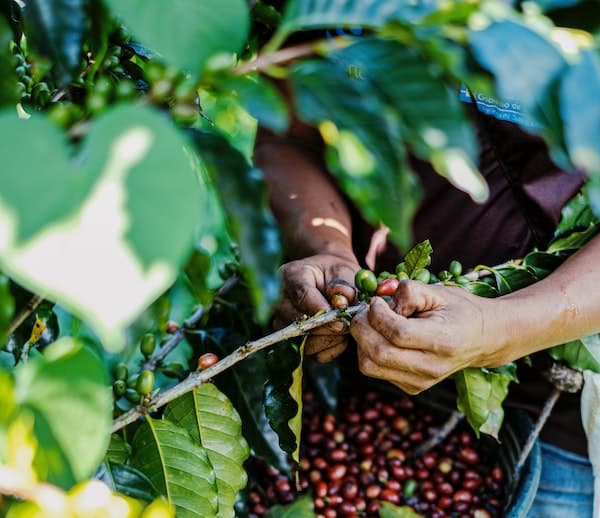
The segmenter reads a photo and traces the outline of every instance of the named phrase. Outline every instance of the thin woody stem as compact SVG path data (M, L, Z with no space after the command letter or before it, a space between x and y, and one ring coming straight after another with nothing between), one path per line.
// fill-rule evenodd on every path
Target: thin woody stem
M332 310L321 315L301 321L296 321L282 329L258 339L247 343L239 347L230 354L206 370L193 372L183 381L160 394L149 402L148 408L155 409L162 407L171 401L194 389L204 383L208 382L216 375L230 368L250 355L275 344L296 337L305 335L308 331L348 316L352 316L362 309L366 304L360 303L355 306L350 307L345 310ZM112 433L134 422L148 410L144 407L137 407L114 419L112 426Z
M10 323L6 332L6 336L10 336L29 316L31 316L43 301L44 299L43 297L38 295L34 295L28 302L24 308L16 315Z

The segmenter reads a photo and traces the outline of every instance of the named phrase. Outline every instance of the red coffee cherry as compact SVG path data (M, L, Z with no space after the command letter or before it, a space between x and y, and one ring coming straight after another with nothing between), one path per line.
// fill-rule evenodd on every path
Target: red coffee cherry
M219 360L218 356L212 353L205 353L198 358L197 366L199 370L205 370L218 362Z

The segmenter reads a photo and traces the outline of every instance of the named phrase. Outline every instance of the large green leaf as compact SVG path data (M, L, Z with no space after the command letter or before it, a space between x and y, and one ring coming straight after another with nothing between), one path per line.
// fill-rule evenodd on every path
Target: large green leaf
M467 368L455 373L452 377L455 382L457 390L457 408L464 413L467 420L476 433L483 432L497 437L504 415L502 404L508 392L508 384L515 379L510 370L500 371L472 368Z
M50 58L53 66L53 71L59 82L65 84L74 78L79 69L83 56L83 41L87 28L86 12L88 7L89 0L27 0L25 14L25 33L38 52Z
M415 23L436 9L440 3L436 0L424 2L399 2L395 0L291 0L287 5L275 41L280 42L284 40L286 36L295 31L324 28L357 27L373 28L382 26L391 21L403 21L411 23Z
M113 463L109 463L110 474L115 490L130 497L147 502L150 502L159 496L158 492L146 475L137 469L128 465Z
M15 104L18 100L17 95L17 77L15 71L15 65L14 58L10 51L10 44L12 36L12 32L5 20L0 16L0 106Z
M86 319L110 348L122 347L122 330L140 314L143 309L175 280L177 269L192 244L202 203L210 201L212 193L199 185L196 166L185 151L186 142L168 120L151 109L140 106L118 106L96 120L76 163L69 159L69 151L58 129L47 120L37 117L22 122L10 113L0 114L0 133L7 148L11 150L0 172L0 179L5 187L0 194L0 264L5 272L24 286L62 304L74 313Z
M280 263L280 246L278 230L268 206L266 190L261 172L249 164L240 152L233 148L224 137L214 133L195 131L191 135L201 158L217 187L228 218L229 226L234 239L239 243L243 274L248 283L258 319L263 322L268 319L272 306L279 297L279 284L278 267Z
M65 488L90 476L99 465L107 448L112 415L112 397L102 361L91 350L74 339L62 338L47 348L42 356L38 356L16 370L16 387L17 401L21 409L30 411L34 417L34 431L40 446L36 462L42 474L47 469L47 480Z
M277 345L268 354L267 363L269 374L269 378L265 384L265 411L271 426L279 436L279 443L282 449L288 453L297 463L299 459L299 452L302 422L302 375L303 353L305 339L300 345L290 342Z
M331 53L327 61L307 61L292 69L291 81L298 113L303 120L320 127L325 141L330 145L329 164L344 189L372 224L382 221L391 229L393 239L405 248L408 241L410 223L418 198L416 183L406 164L405 144L421 157L430 160L438 172L479 201L487 197L487 185L474 166L476 147L472 128L464 113L454 89L446 83L440 71L414 49L391 40L365 38L358 42ZM334 124L323 124L325 120Z
M249 12L245 0L173 0L167 3L157 1L131 0L124 2L117 0L107 0L107 4L114 14L118 15L132 31L135 38L160 55L169 63L180 69L196 73L201 71L209 58L218 53L227 52L238 52L245 41L249 26Z
M138 429L134 437L133 444L134 452L130 464L145 474L160 493L176 508L177 516L181 518L203 518L216 516L218 505L216 478L205 450L195 442L186 430L166 420L161 421L147 417L147 422Z
M419 518L422 516L416 512L411 507L407 506L396 506L388 502L382 502L380 508L379 512L380 518Z
M596 372L600 372L600 335L596 334L584 338L553 347L549 350L549 354L556 360L565 362L572 368L582 370L590 370Z
M311 495L303 495L292 503L286 506L278 505L271 507L266 513L265 518L314 518L316 515L313 509L313 501Z
M518 21L506 20L492 23L482 30L473 30L470 35L470 43L472 51L480 64L495 76L498 93L503 100L515 100L519 102L523 112L535 116L540 104L554 81L565 67L566 63L560 52L549 39ZM527 48L527 52L523 53L522 48Z
M566 143L573 163L587 172L588 175L596 177L600 176L600 104L597 100L600 89L600 58L595 51L588 50L581 53L577 62L569 66L562 79L560 90L560 106L564 127Z
M247 484L247 477L243 465L249 454L248 445L241 432L241 421L239 415L227 397L212 384L203 384L192 392L178 398L166 407L164 417L178 426L185 428L195 442L203 446L215 473L218 493L218 517L234 517L234 506L237 494Z

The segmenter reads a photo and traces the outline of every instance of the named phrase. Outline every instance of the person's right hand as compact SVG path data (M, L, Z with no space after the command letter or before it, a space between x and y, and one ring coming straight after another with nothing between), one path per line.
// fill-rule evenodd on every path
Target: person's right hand
M339 293L345 296L351 305L356 301L357 292L354 286L354 276L360 266L354 257L348 257L322 254L309 257L284 264L281 269L282 275L283 294L276 308L273 324L276 329L281 328L303 315L311 316L321 310L327 311L332 309L329 302L332 296ZM333 360L346 349L348 334L347 327L339 321L314 329L307 339L305 346L305 354L314 355L316 360L323 363Z

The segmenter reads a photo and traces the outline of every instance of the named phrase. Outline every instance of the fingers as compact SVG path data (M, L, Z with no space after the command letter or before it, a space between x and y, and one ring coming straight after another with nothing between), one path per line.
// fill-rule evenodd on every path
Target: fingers
M443 300L439 295L439 291L435 287L429 286L419 281L405 280L400 283L392 299L392 307L397 314L408 317L416 314L434 310L443 305Z
M347 339L344 339L342 342L335 346L329 348L320 353L315 356L315 360L320 363L325 363L329 362L333 360L342 354L345 350L347 346Z
M330 281L329 282L326 287L326 296L329 301L334 295L339 294L344 295L348 300L350 304L357 299L357 291L355 287L347 281L343 279L337 278Z

